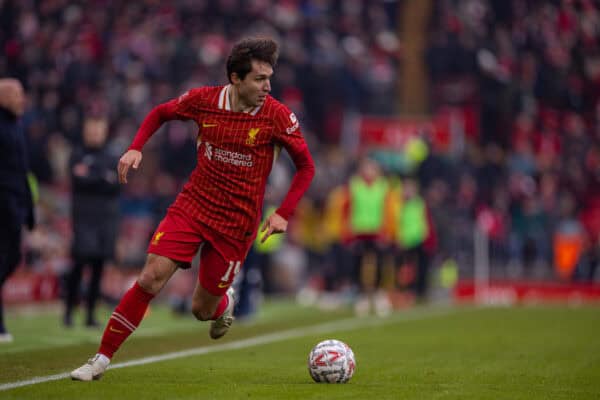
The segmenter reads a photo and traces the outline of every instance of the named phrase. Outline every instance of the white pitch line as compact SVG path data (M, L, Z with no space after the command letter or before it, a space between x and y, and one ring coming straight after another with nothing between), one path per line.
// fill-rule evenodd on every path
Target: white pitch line
M414 314L408 314L398 313L388 318L360 318L356 317L310 326L281 331L223 344L195 348L127 361L110 365L107 369L114 369L142 365L191 356L202 355L222 351L246 348L259 345L272 343L307 336L313 334L322 334L340 330L349 330L382 325L397 322L420 320L430 317L444 316L458 311L458 308L444 308L442 309L431 309ZM36 377L30 379L2 384L0 384L0 392L20 387L38 384L70 377L69 373L62 373L53 375Z

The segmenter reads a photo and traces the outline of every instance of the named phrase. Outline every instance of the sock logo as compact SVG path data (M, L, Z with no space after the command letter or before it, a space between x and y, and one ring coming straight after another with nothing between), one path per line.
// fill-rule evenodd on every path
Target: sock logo
M109 329L110 331L116 333L121 334L125 333L125 331L114 328L111 324L109 327Z

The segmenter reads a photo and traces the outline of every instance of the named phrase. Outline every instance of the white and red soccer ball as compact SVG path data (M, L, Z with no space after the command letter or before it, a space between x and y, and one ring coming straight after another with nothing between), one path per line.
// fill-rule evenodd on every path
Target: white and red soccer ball
M354 354L351 348L343 342L333 339L329 339L319 343L311 350L308 360L308 368L311 376L315 382L336 383L346 383L353 375L356 365Z

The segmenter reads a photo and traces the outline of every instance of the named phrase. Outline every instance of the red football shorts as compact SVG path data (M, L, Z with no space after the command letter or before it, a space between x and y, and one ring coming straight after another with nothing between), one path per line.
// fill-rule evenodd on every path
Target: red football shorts
M157 227L146 252L169 258L179 263L181 268L189 268L194 257L201 245L199 280L201 286L213 295L223 295L232 283L235 277L239 273L253 240L241 241L220 234L188 216L180 210L171 207L164 218Z

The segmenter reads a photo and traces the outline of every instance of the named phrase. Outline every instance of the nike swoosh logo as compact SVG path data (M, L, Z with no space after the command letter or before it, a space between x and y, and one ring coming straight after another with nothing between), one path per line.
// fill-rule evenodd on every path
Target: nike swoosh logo
M226 282L221 282L217 285L219 289L220 288L225 288L229 286L230 284Z
M215 127L219 125L215 123L204 123L203 121L202 126L204 128Z
M114 328L111 324L111 326L109 326L109 330L112 332L114 332L120 334L125 333L125 331Z

